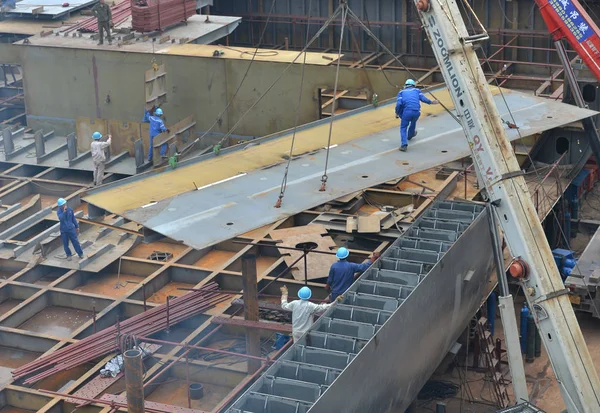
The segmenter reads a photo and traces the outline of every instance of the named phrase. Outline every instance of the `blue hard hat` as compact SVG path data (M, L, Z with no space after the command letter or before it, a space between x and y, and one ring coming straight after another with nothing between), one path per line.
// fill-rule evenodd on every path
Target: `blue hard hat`
M62 206L66 204L66 200L62 198L59 198L57 202L58 206Z
M349 256L349 252L347 248L343 247L339 248L336 254L336 257L339 259L345 259Z
M305 286L301 288L298 293L298 297L303 300L307 300L311 298L312 294L312 292L310 288L306 286Z
M96 140L97 140L102 138L102 134L99 132L94 132L92 136L93 139Z
M163 114L163 113L162 109L158 108L157 108L154 113L155 116L162 116Z
M407 79L405 82L405 86L416 86L416 82L412 79Z

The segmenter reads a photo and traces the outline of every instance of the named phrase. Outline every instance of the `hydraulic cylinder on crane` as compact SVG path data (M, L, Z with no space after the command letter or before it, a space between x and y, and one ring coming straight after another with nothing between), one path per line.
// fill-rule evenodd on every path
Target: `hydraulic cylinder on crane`
M483 29L481 34L469 35L455 0L415 0L419 15L445 80L472 153L473 162L480 181L485 184L485 194L495 213L514 261L511 265L511 273L519 277L558 381L568 412L600 412L600 382L557 268L522 173L506 134L502 121L474 49L473 43L489 38ZM471 8L465 0L465 7Z

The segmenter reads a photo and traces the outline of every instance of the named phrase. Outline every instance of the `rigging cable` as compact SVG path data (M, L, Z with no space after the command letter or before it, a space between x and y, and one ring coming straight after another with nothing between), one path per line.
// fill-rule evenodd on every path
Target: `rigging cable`
M274 208L280 208L282 203L285 192L287 188L287 180L290 166L293 155L293 152L299 119L302 99L307 53L305 52L304 54L301 71L301 75L299 93L298 101L296 109L296 115L288 158L282 181L279 195ZM310 0L308 8L307 20L306 41L308 43L310 31L310 20L312 8L312 0Z
M339 72L341 60L341 56L345 26L348 11L346 2L342 2L342 11L341 9L342 16L341 31L340 35L338 56L335 79L333 96L329 130L326 152L324 171L321 181L322 183L319 191L325 191L328 177L327 174L331 144L334 116L335 118L336 102L337 92L339 76Z

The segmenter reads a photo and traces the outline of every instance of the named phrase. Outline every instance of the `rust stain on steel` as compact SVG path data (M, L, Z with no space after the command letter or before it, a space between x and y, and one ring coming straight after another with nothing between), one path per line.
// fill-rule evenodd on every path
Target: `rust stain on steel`
M96 58L94 55L92 58L93 71L94 87L95 95L96 113L96 117L99 118L101 117L100 102L99 96L98 79L98 71L97 67Z

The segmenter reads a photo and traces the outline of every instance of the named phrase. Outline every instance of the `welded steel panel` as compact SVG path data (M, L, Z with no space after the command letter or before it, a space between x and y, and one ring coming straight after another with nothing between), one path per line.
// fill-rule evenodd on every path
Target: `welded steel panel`
M412 240L419 244L427 242L428 248L437 242L441 250L449 245L443 241L425 241L417 232L422 217L356 281L344 295L342 303L329 308L304 336L299 340L243 395L230 407L229 413L305 412L316 413L342 412L347 413L388 413L393 408L403 411L412 401L452 346L480 305L489 288L489 279L492 269L492 250L487 211L480 204L457 202L437 202L428 213L454 213L457 223L472 222L468 228L458 228L454 231L456 242L432 261L424 258L431 250L406 249L403 245ZM383 269L386 261L397 263L395 269ZM399 277L382 279L382 273ZM399 251L407 251L409 256L399 256Z
M189 176L189 190L176 196L127 211L111 211L194 248L201 249L359 190L380 184L468 156L470 151L461 127L448 113L422 117L417 127L419 134L412 140L407 153L399 152L399 128L377 130L377 125L369 125L364 136L332 147L329 154L328 181L326 191L319 191L327 153L324 149L296 157L290 164L286 194L281 208L274 208L286 166L284 159L277 164L249 171L240 170L238 175L194 190L194 176ZM495 103L507 119L506 106L510 106L519 131L508 128L507 133L511 140L541 132L593 115L595 112L513 91L504 91L504 96L494 96ZM120 197L118 187L135 182L143 186L145 176L136 176L107 187L89 191L95 198L85 200L103 209L103 198L94 195L103 194L107 201ZM337 121L371 111L385 109L393 116L393 101L375 110L371 106L336 117ZM329 121L323 120L305 126L302 130L319 127ZM158 193L156 199L160 200L161 185L153 185L147 189ZM213 154L191 162L214 159ZM240 147L237 151L240 157L246 156ZM343 133L334 124L334 133ZM287 135L283 134L277 139L285 139ZM154 180L153 176L148 176L148 182ZM260 152L261 145L255 151Z

